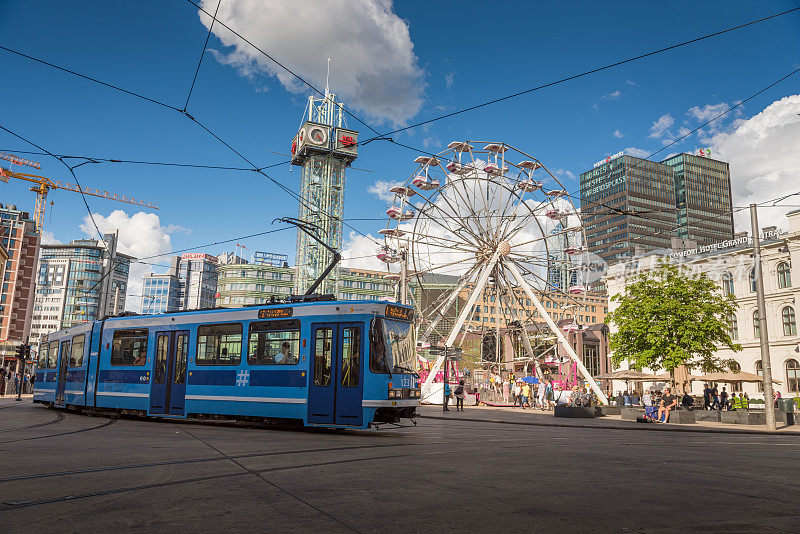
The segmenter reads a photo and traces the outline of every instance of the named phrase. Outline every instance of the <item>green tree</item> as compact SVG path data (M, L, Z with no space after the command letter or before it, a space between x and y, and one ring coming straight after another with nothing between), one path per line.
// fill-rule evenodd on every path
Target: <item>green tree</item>
M611 336L610 345L613 352L612 360L615 365L626 360L633 369L649 368L655 371L665 369L674 377L675 368L682 365L708 372L730 368L736 361L720 359L715 355L718 345L738 351L742 348L732 340L728 318L736 312L737 304L732 296L723 296L719 287L704 274L692 276L675 266L662 262L654 272L639 275L626 287L625 292L615 295L612 300L620 305L607 319L618 328Z

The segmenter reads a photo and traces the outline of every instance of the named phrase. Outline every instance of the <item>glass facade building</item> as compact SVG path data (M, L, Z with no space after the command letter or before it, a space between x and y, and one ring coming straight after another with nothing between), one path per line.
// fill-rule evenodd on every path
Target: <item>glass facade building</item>
M31 335L31 342L36 343L47 333L121 313L125 308L129 270L132 257L116 252L116 234L105 234L103 238L104 244L92 239L75 240L66 245L42 245L38 263ZM110 254L114 255L113 266Z
M658 163L628 155L623 155L599 164L595 168L580 175L581 204L581 217L589 250L611 263L640 252L672 247L672 237L681 237L695 240L701 245L715 243L733 237L730 179L727 163L688 154L678 154Z
M168 273L160 274L148 273L143 279L142 314L153 314L187 310L210 308L216 306L216 295L218 279L218 270L219 261L217 257L203 253L186 253L180 256L173 257Z

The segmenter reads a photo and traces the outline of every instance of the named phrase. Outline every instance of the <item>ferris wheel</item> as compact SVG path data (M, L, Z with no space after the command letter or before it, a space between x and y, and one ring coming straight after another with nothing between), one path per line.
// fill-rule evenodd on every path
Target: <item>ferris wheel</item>
M414 297L420 317L419 342L440 342L450 347L463 343L467 330L493 335L496 354L495 361L499 361L500 331L516 327L528 332L535 330L534 338L548 336L560 343L599 398L608 402L563 334L580 329L573 311L571 320L558 326L541 300L542 295L560 302L560 309L579 309L581 296L586 292L586 261L587 249L578 211L560 180L538 159L506 143L492 142L478 149L468 142L449 143L447 149L435 155L417 157L411 177L391 188L395 201L386 209L387 225L379 232L384 238L384 245L378 250L377 257L386 264L401 263L407 274L393 275L403 283L408 276L418 289ZM528 335L522 335L525 352L539 374L535 352ZM423 397L444 359L440 355L423 386Z

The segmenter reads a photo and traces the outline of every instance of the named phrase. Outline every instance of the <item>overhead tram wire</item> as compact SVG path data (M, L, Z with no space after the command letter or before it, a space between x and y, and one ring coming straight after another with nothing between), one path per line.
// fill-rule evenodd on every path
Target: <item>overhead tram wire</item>
M586 76L668 51L747 27L800 10L800 6L788 10L709 34L675 44L612 63L531 88L442 115L384 133L380 137L385 137L470 111L524 95Z
M183 109L184 112L186 112L200 69L214 25L216 21L217 14L222 0L218 0L218 3L212 19L200 57L198 61L196 69Z
M14 50L0 45L0 49L8 51L37 62L100 84L107 87L126 93L163 106L176 111L185 116L200 127L251 166L250 171L260 174L287 193L292 198L303 204L302 198L286 186L263 171L264 169L280 165L278 164L262 167L258 167L239 151L227 142L196 118L187 112L178 108L109 83L103 82L93 77L81 74L74 71ZM365 238L369 238L364 232L352 226L345 223L348 227ZM377 245L381 245L376 240L371 239ZM53 155L48 152L47 155ZM323 212L330 216L331 214Z

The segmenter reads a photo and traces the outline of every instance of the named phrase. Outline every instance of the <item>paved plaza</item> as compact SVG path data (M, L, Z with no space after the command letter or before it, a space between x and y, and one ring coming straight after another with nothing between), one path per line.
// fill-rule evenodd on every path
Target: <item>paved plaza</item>
M82 416L4 399L0 401L0 523L4 532L171 531L288 531L427 532L442 531L499 532L800 532L797 467L800 439L796 436L629 430L517 424L521 415L475 409L447 414L447 420L419 417L417 426L369 431L320 431ZM423 407L423 414L441 417L440 409ZM487 413L504 423L477 420Z

